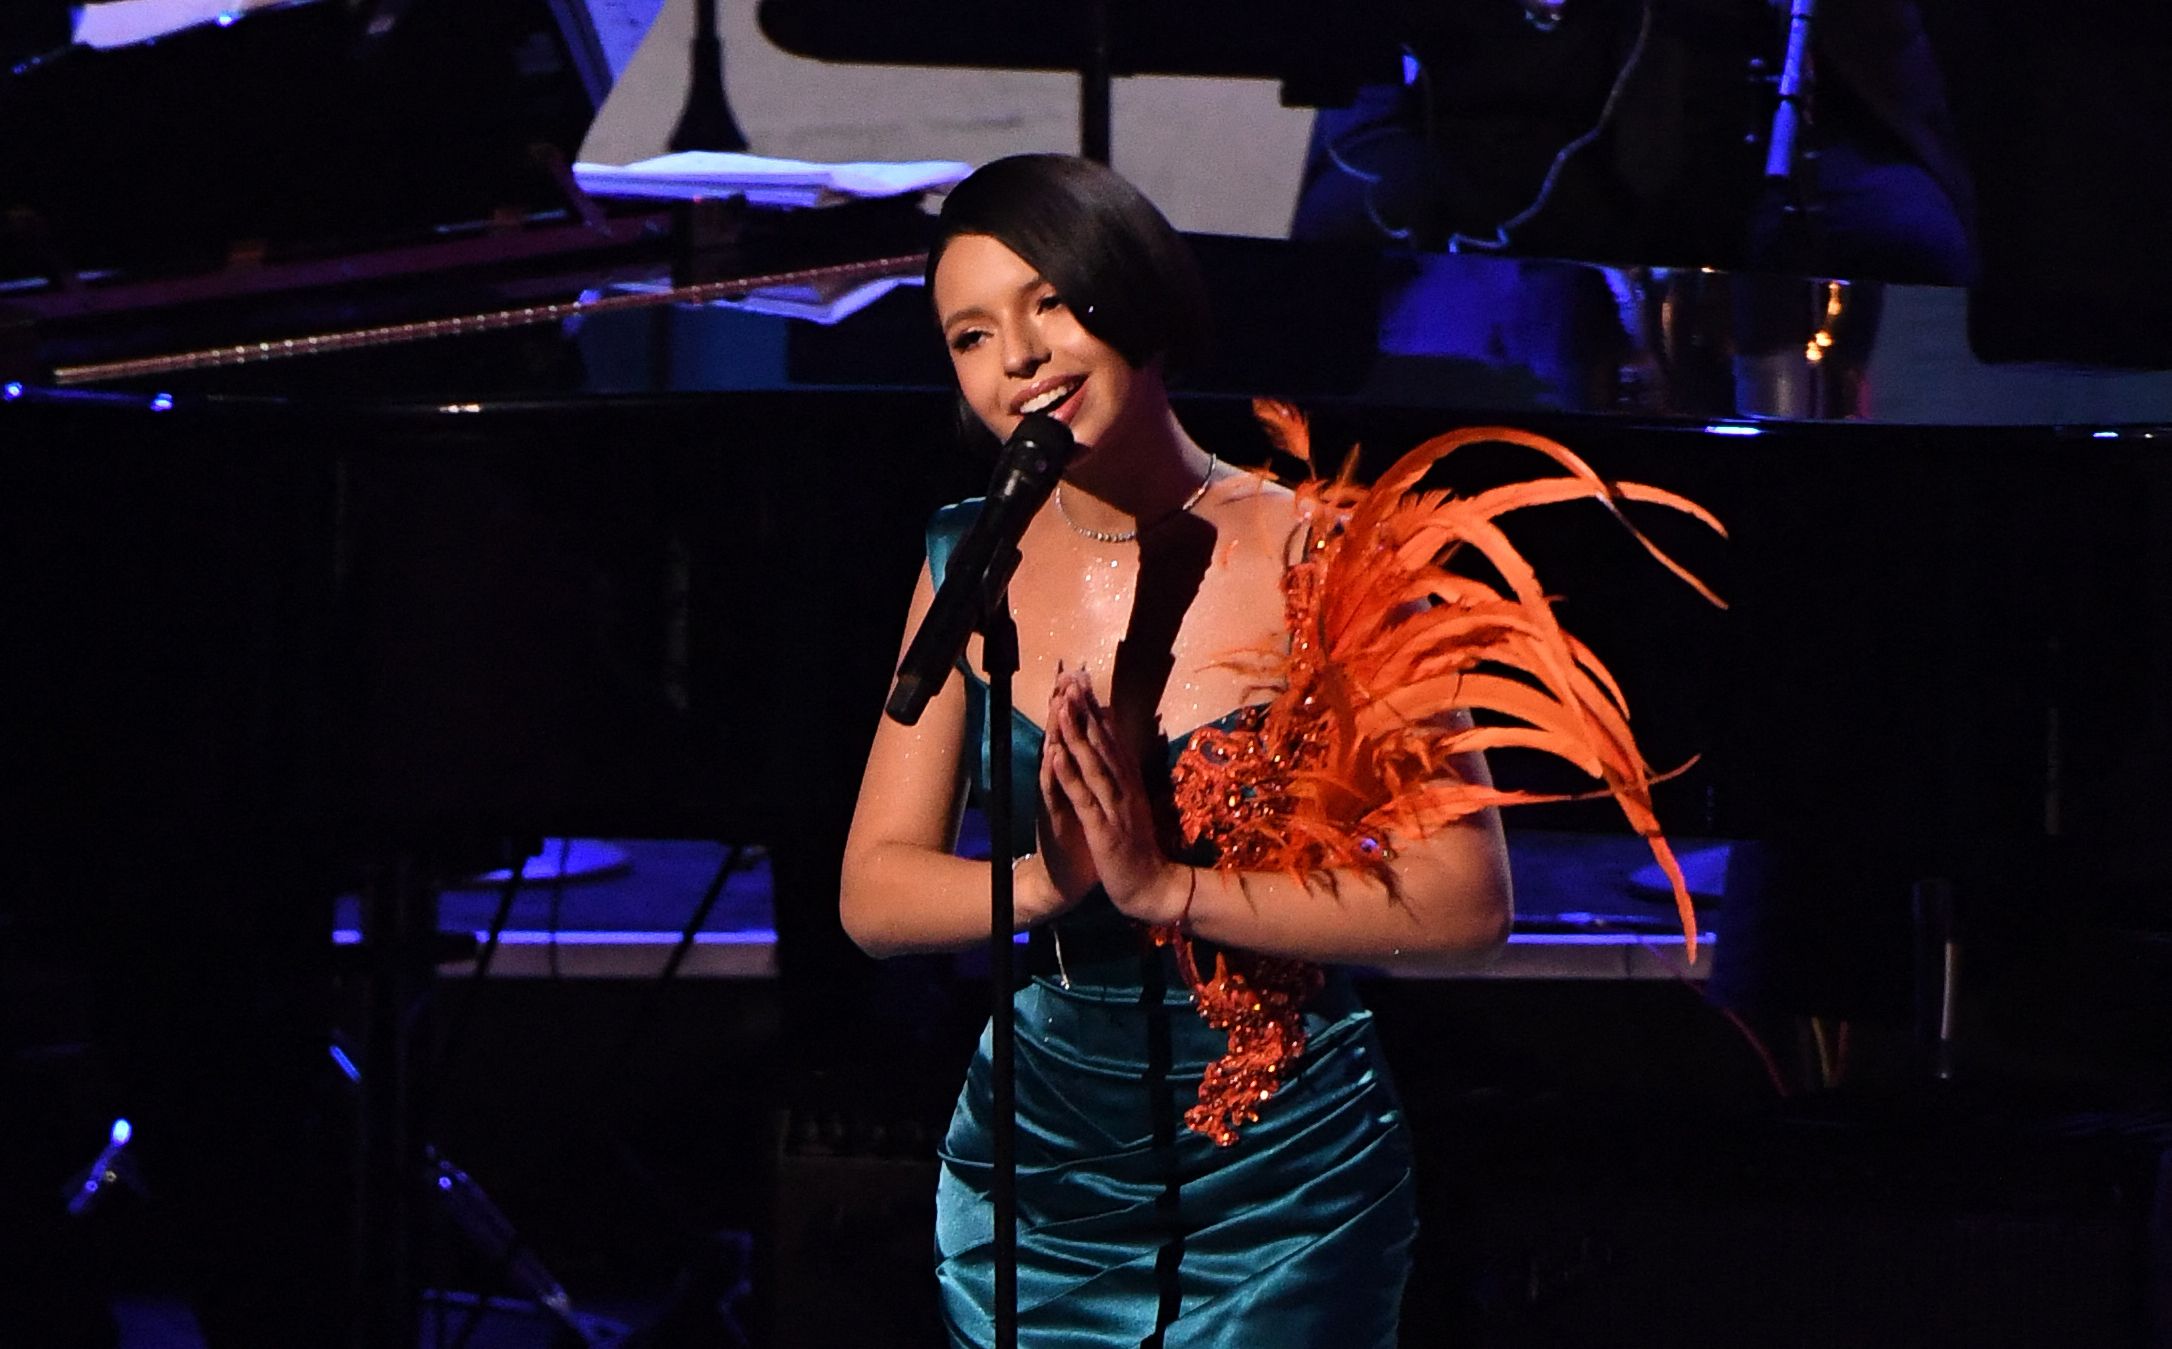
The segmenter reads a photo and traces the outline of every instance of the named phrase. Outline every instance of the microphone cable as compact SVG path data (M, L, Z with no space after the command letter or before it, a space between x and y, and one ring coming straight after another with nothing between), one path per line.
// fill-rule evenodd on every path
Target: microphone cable
M1449 236L1447 248L1450 253L1467 251L1498 252L1511 248L1513 233L1538 215L1548 202L1568 161L1597 140L1611 123L1631 77L1641 65L1654 22L1655 0L1642 0L1638 33L1616 77L1593 127L1564 145L1555 155L1534 199L1523 209L1495 227L1491 240L1456 232Z

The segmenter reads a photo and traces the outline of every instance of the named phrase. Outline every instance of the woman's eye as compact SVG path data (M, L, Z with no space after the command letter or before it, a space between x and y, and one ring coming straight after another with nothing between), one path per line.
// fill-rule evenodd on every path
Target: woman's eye
M1053 292L1049 292L1040 297L1036 304L1038 312L1046 312L1066 306L1063 297Z
M960 330L951 337L950 344L952 351L961 353L969 350L980 342L985 335L983 329Z

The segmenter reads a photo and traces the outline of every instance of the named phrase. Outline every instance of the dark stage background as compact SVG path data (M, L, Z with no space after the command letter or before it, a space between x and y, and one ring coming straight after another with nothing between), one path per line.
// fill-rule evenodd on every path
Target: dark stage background
M431 1343L552 1343L540 1267L625 1344L929 1345L933 1152L987 995L970 961L868 962L836 926L837 859L931 509L976 490L987 469L961 452L922 295L907 289L835 327L692 309L57 392L65 363L517 302L597 283L578 257L538 279L488 251L561 203L526 141L571 153L593 104L572 82L580 24L562 5L473 12L417 0L371 45L355 7L307 6L153 46L0 75L0 644L0 859L0 1344L388 1344L376 1251L408 1236L413 1281L504 1304L432 1303ZM1180 401L1194 434L1238 462L1266 461L1247 395L1299 399L1325 448L1361 442L1367 471L1450 426L1504 421L1559 437L1608 473L1686 492L1729 523L1725 544L1654 524L1733 604L1722 616L1678 593L1602 521L1568 512L1518 528L1570 622L1624 679L1655 763L1697 762L1660 791L1669 830L1722 850L1698 893L1717 951L1692 971L1621 868L1578 873L1574 839L1620 828L1596 806L1535 810L1517 822L1551 873L1517 934L1540 977L1368 979L1421 1146L1425 1227L1403 1332L1406 1345L2164 1345L2172 1331L2172 874L2163 857L2172 743L2172 172L2172 16L2148 7L1924 5L1973 199L1974 287L1853 281L1816 406L1756 402L1757 361L1803 348L1831 288L1747 277L1733 215L1709 259L1660 232L1634 257L1601 214L1551 235L1558 252L1617 266L1202 238L1224 340ZM762 270L915 248L919 217L880 210L810 225L668 210L611 267ZM335 280L267 299L258 268L339 260L513 204L451 267L370 286ZM611 838L631 869L522 888L513 941L471 980L497 893L471 879L549 837ZM66 271L163 282L202 268L236 294L86 319ZM384 1138L406 1126L465 1178L385 1219ZM655 974L731 847L747 848L681 977ZM1609 978L1544 944L1630 938ZM1961 963L1951 1045L1935 1044L1947 935ZM109 1181L92 1162L118 1116L137 1130ZM49 40L12 10L0 32L12 63ZM1464 489L1523 466L1483 452L1456 465ZM1736 193L1671 202L1671 219L1746 210ZM1589 115L1567 84L1525 126ZM1470 323L1406 329L1414 294ZM406 87L431 93L390 120L360 110ZM398 920L410 944L329 940ZM1710 7L1662 5L1675 33ZM1739 135L1691 121L1699 146Z

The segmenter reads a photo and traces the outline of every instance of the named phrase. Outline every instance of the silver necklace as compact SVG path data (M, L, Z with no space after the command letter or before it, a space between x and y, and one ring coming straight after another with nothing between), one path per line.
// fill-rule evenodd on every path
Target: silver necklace
M1108 544L1132 543L1139 537L1140 529L1136 526L1129 530L1114 532L1092 529L1079 524L1069 513L1063 501L1063 486L1059 481L1054 493L1054 499L1059 515L1074 532L1093 541ZM1161 517L1156 522L1191 511L1206 494L1218 463L1218 456L1210 451L1210 463L1200 484L1180 506Z

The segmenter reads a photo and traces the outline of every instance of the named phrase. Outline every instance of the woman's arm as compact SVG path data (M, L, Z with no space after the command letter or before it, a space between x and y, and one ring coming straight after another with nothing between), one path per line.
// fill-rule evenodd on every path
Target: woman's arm
M847 934L873 956L964 949L988 940L992 898L988 864L953 855L965 784L966 695L962 678L954 678L929 702L917 723L908 727L883 717L871 748L843 858L840 915ZM1020 930L1045 919L1063 904L1036 856L1015 868L1014 914ZM908 641L933 599L932 578L923 567L905 625Z
M1127 755L1120 754L1106 717L1075 684L1050 732L1049 747L1057 780L1076 806L1104 886L1118 909L1153 926L1179 923L1202 939L1254 952L1332 963L1436 962L1487 956L1505 942L1513 912L1506 851L1496 813L1488 810L1400 847L1392 864L1394 891L1364 873L1340 870L1307 882L1281 873L1228 873L1176 863L1161 851L1142 779ZM1455 768L1469 781L1490 782L1480 755L1460 758Z
M1120 906L1150 924L1180 922L1189 933L1222 945L1329 964L1478 963L1498 950L1508 937L1513 908L1505 848L1496 814L1489 810L1400 848L1394 861L1395 891L1362 872L1336 871L1306 882L1284 873L1233 873L1170 862L1154 884Z

